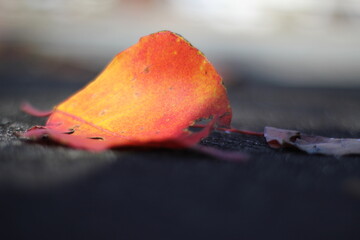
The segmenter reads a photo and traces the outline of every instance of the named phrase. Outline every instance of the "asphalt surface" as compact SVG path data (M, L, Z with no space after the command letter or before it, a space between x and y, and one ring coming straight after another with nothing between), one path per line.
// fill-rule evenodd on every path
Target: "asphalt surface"
M19 111L19 104L25 99L40 108L49 109L70 95L94 77L98 69L91 71L35 56L25 51L11 48L0 51L0 239L326 239L360 239L360 156L336 157L306 154L295 150L276 150L269 148L262 137L218 132L203 140L201 144L227 151L246 152L252 157L246 163L228 162L189 150L145 149L115 149L96 154L72 149L48 142L35 143L18 139L15 133L35 125L44 124L45 120L32 117ZM234 126L239 128L260 131L266 126L296 129L309 133L333 137L360 137L360 89L297 88L276 86L262 81L264 77L244 73L229 81L225 79L234 112Z

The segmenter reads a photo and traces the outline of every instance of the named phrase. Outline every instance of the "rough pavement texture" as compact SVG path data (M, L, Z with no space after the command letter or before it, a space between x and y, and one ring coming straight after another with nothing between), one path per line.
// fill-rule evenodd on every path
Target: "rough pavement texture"
M45 120L28 116L17 109L21 101L26 99L40 108L47 109L64 99L92 79L97 73L66 65L12 49L1 52L0 60L0 239L360 239L360 156L348 156L339 158L305 154L298 151L269 149L262 137L237 134L214 133L208 138L203 140L202 144L229 151L239 151L249 153L252 159L245 163L226 162L188 150L142 149L111 150L96 154L68 148L47 142L35 143L20 140L13 134L37 124L43 124ZM234 127L259 131L266 125L301 130L309 133L337 137L360 137L360 89L295 88L274 86L259 82L245 74L239 82L230 83L228 89L234 112Z

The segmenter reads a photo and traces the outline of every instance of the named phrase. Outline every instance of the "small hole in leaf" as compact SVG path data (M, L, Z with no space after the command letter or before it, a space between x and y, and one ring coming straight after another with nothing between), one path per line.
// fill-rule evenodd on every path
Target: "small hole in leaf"
M213 117L214 116L210 116L207 118L201 118L195 121L195 124L193 126L189 126L188 129L191 132L198 132L202 130L204 128L212 121Z
M68 132L64 132L64 134L69 134L69 135L74 133L76 131L72 128L68 129Z
M102 137L89 137L89 139L98 140L104 140L104 138Z
M145 67L145 69L143 71L143 73L149 73L149 66Z
M195 126L190 126L186 129L189 131L193 133L195 132L199 132L205 127L202 125L197 125Z

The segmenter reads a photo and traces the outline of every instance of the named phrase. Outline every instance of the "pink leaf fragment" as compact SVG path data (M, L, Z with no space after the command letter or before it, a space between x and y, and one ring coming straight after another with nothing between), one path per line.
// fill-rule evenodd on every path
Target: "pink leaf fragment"
M262 132L257 132L248 130L244 130L233 128L215 127L214 130L219 131L230 133L238 133L247 135L260 136L264 137L264 133ZM202 128L206 127L206 125L198 124L195 125L191 127L194 128Z
M251 157L247 154L242 152L232 151L225 151L217 149L212 147L208 147L200 145L196 145L191 148L191 149L199 152L213 157L216 158L231 162L247 162L250 158Z
M348 155L355 154L360 154L360 139L344 138L331 138L319 136L314 136L305 134L298 131L292 130L280 129L272 127L265 127L264 131L264 135L268 144L273 148L292 147L306 152L310 154L318 154L338 156Z
M50 116L53 112L52 110L48 111L45 111L39 110L33 107L30 103L26 102L25 102L21 104L20 109L24 112L30 115L38 117L45 117Z

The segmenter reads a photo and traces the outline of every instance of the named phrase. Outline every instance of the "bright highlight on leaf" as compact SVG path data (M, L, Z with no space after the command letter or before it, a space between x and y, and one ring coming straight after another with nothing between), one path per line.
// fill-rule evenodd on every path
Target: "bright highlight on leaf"
M46 136L60 143L76 148L92 150L102 150L113 147L130 146L152 146L183 147L192 146L208 135L214 124L224 128L230 128L232 114L226 91L221 78L212 65L199 50L194 47L181 36L169 31L162 31L141 38L138 43L118 54L95 80L77 93L55 107L44 127L33 127L23 134L24 137L37 139ZM196 121L202 119L214 119L201 131L193 133L189 131L188 127L194 125ZM40 116L47 114L36 111L29 106L24 106L25 111Z

